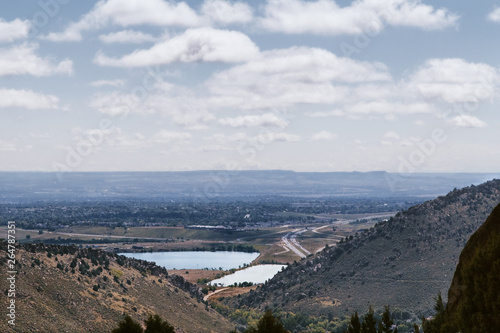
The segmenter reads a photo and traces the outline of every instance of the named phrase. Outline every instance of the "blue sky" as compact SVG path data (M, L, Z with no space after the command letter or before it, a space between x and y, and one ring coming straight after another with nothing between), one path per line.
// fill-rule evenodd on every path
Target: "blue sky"
M0 1L0 171L153 171L227 169L283 169L299 171L480 172L496 172L500 163L499 129L500 35L500 5L491 2L395 0L332 1L274 0L244 2L216 0L193 1L135 0L81 1L62 0L20 1Z

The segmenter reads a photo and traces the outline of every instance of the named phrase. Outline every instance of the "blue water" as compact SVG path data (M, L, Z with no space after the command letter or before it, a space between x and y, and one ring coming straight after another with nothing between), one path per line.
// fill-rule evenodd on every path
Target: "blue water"
M220 267L224 270L241 267L245 264L249 264L260 255L258 252L251 253L241 252L229 252L225 251L213 252L207 252L185 251L179 252L174 252L120 253L119 254L129 257L144 260L155 262L159 266L169 269L201 269L205 268L212 269L219 269Z

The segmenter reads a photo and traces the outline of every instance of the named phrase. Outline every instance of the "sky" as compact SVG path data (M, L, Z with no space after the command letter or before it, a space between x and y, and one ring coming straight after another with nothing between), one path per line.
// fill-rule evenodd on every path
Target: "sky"
M426 0L280 0L246 1L207 0L201 1L123 0L82 1L70 0L0 0L0 171L176 171L199 170L262 170L277 169L314 172L340 171L437 172L497 172L500 164L500 2L453 0L434 1Z

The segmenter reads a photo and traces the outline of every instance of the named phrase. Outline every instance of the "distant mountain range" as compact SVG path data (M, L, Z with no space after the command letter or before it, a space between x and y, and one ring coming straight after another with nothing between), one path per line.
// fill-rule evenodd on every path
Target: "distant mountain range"
M458 187L481 183L494 178L500 178L500 173L425 173L401 174L382 172L327 172L321 173L274 170L266 171L216 171L168 172L101 172L79 173L0 172L0 203L32 201L127 200L133 199L156 200L176 199L203 200L218 198L269 196L322 197L432 197L444 194Z
M279 308L296 313L315 315L336 315L349 314L355 311L365 313L370 305L379 310L385 305L390 305L393 309L398 308L418 316L434 314L434 299L440 291L445 297L450 286L460 253L471 234L481 226L495 206L500 202L500 180L495 180L476 186L472 186L457 190L399 213L393 218L338 244L318 254L291 265L264 285L244 296L228 301L231 306L257 308Z

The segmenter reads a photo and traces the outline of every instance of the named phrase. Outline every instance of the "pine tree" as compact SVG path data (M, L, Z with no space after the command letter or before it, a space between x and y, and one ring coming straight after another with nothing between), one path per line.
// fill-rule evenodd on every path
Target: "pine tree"
M418 325L416 324L414 324L414 333L420 333L420 330Z
M361 326L361 333L377 333L376 328L376 321L374 317L374 312L372 307L370 305L368 313L364 316Z
M162 320L160 316L157 314L153 315L149 315L147 320L145 320L146 329L145 329L144 333L175 333L175 331L174 327L170 325L167 321Z
M355 312L351 317L351 321L348 327L348 333L361 333L361 326L360 321L356 310Z
M381 322L379 322L378 332L381 333L395 333L398 331L393 332L392 328L391 328L394 323L390 315L390 308L389 306L385 306L385 310L383 314L382 313L382 318Z
M280 320L273 315L271 310L266 310L263 316L259 321L257 325L257 329L252 327L246 330L245 333L291 333L287 330L286 330Z
M120 322L119 321L118 327L112 330L112 333L142 333L144 332L140 324L132 319L129 315L125 315L124 319Z

